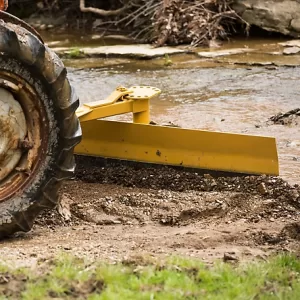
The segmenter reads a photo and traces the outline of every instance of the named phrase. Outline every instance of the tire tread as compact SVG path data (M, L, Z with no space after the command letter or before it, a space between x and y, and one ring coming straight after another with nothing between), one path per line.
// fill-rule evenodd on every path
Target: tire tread
M63 64L54 52L46 46L35 36L24 28L3 21L0 25L0 52L7 54L29 66L33 66L37 75L46 81L54 97L58 101L57 105L63 126L64 130L60 130L61 152L55 166L52 177L43 187L40 199L32 201L31 205L26 208L19 207L15 207L13 211L0 211L0 238L8 236L18 231L28 231L33 227L34 220L39 213L47 208L54 208L59 200L59 190L62 181L74 177L75 163L73 156L74 149L81 139L81 132L80 123L77 118L75 112L79 105L79 100L67 77L67 71Z

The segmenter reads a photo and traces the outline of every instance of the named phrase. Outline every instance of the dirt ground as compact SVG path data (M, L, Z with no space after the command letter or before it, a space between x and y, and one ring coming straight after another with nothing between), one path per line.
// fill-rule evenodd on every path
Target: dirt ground
M63 203L60 209L64 217L56 211L48 211L39 217L30 233L21 233L0 243L0 255L2 262L20 266L33 266L41 260L47 259L64 251L92 259L100 258L116 261L142 254L158 256L171 255L185 255L199 258L208 263L228 256L240 260L251 260L255 258L266 258L269 254L281 251L298 251L300 236L300 189L299 185L291 186L280 178L267 176L221 177L167 168L150 167L144 168L138 165L117 165L92 158L88 159L77 158L77 168L76 179L65 184L63 188Z

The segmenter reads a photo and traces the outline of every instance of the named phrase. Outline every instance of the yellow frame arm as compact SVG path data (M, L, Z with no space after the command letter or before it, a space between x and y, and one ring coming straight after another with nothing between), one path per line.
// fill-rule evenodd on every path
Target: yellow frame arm
M80 120L80 122L84 122L132 112L133 114L133 123L148 124L150 123L150 99L157 96L161 93L161 90L157 88L148 86L134 86L128 89L123 87L119 87L106 98L105 100L82 104L84 105L77 109L76 113Z

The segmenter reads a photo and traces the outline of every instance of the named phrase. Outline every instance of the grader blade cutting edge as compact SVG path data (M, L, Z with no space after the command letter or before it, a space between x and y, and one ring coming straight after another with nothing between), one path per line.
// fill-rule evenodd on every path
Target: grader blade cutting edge
M149 99L157 95L159 90L151 87L134 87L128 90L123 88L116 91L107 100L85 105L77 111L81 124L83 136L82 142L75 149L75 154L84 155L164 165L178 166L208 170L248 174L258 174L279 175L279 170L276 143L275 138L196 130L184 129L165 126L149 125ZM100 118L132 111L134 123L99 120ZM116 97L119 91L120 97Z

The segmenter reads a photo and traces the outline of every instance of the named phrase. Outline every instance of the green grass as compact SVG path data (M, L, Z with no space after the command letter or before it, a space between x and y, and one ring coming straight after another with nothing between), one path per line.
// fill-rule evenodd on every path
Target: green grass
M80 49L76 47L74 48L72 48L65 52L66 58L74 59L79 58L80 58L84 57L84 51L83 51Z
M149 299L160 299L165 300L172 299L218 299L222 300L233 299L267 299L300 299L300 260L294 256L283 255L272 258L266 262L258 261L251 263L236 265L217 263L210 268L196 260L187 259L178 257L170 257L163 261L144 259L117 264L99 263L90 263L80 259L63 254L50 262L43 262L34 272L27 269L20 269L12 270L0 265L0 299L49 299L53 298L66 299Z

